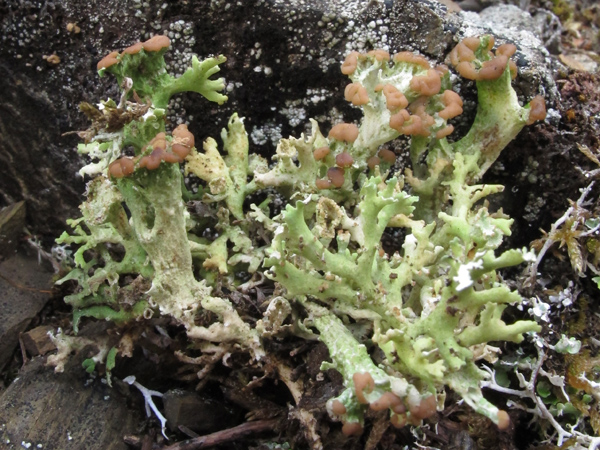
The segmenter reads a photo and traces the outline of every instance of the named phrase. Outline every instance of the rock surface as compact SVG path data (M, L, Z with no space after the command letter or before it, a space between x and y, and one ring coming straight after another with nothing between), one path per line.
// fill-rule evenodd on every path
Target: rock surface
M18 346L20 333L26 330L32 320L41 310L49 299L53 273L46 270L38 262L37 257L20 252L0 264L0 371L9 360Z
M25 220L26 210L25 203L23 201L6 206L0 210L0 260L5 259L14 253L16 250L25 225Z
M97 380L90 382L86 372L79 368L57 375L51 367L47 367L43 358L35 358L21 370L18 377L0 397L0 448L8 450L28 448L50 450L128 450L120 437L134 431L138 418L137 414L127 408L125 399L115 390Z
M96 62L112 49L120 49L155 34L167 34L172 40L172 51L167 54L171 71L180 72L186 67L191 51L203 57L222 52L228 59L222 68L230 100L222 107L216 107L197 97L186 95L172 101L169 113L172 124L187 120L198 142L210 136L218 136L232 111L244 116L253 151L271 155L279 138L304 132L311 116L321 121L325 129L333 122L356 119L357 114L340 95L348 81L339 71L339 63L349 51L382 48L395 52L402 50L418 51L437 63L441 62L460 36L495 31L489 24L469 24L464 13L448 13L446 7L434 1L384 0L313 1L305 0L224 0L167 2L62 0L53 2L16 2L0 7L2 45L0 49L0 147L5 149L0 155L0 206L20 200L27 200L29 225L34 233L40 233L51 239L64 230L66 218L78 216L77 206L84 188L83 180L75 174L83 163L75 151L78 137L63 133L86 128L87 122L76 106L82 101L94 102L116 93L110 76L100 80L95 72ZM529 95L528 83L548 82L544 70L545 58L540 43L528 38L518 46L529 49L520 61L528 73L522 91ZM535 65L528 63L528 59L535 58Z

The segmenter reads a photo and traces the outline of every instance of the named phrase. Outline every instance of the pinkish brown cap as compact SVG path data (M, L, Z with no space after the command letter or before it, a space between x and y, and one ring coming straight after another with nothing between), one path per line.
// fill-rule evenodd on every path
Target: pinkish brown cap
M138 42L123 50L123 53L132 55L135 54L139 53L143 48L143 44L142 42Z
M100 60L97 65L97 70L100 70L104 68L107 68L119 62L118 58L117 58L119 54L117 51L113 51Z
M160 49L166 48L170 46L170 40L167 36L161 35L156 35L144 42L143 45L144 50L150 52L156 52L162 50Z
M357 138L359 134L359 129L355 124L345 123L341 123L334 126L330 131L328 137L333 138L339 141L348 142L354 142Z

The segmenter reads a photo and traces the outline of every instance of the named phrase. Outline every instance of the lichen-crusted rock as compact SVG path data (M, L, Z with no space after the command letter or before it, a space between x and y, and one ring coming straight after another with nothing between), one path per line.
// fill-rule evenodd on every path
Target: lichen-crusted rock
M34 232L55 236L64 228L64 218L74 215L83 181L75 175L81 163L74 150L76 138L62 133L86 128L86 119L77 109L83 91L85 100L118 94L109 90L106 80L90 74L89 70L111 49L121 49L155 34L168 34L175 50L169 60L170 70L176 73L186 67L189 59L185 54L195 52L201 57L222 52L228 59L222 71L235 94L219 112L186 96L172 100L169 115L173 128L179 120L189 122L191 131L201 140L218 134L230 113L236 111L246 119L252 147L270 155L278 138L300 133L310 117L328 121L359 116L336 94L344 88L337 63L351 50L363 51L383 47L391 51L417 50L438 63L451 47L455 34L461 30L461 16L446 14L446 8L435 2L412 2L405 0L373 2L362 0L345 1L259 0L241 2L230 0L167 3L134 1L125 5L115 0L107 1L62 0L50 3L21 3L2 7L0 62L0 144L4 149L0 166L0 206L26 199L28 206L28 223Z

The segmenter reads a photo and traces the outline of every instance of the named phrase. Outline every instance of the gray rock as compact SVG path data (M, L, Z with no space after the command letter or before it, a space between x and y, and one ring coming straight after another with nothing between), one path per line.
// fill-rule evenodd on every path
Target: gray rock
M480 20L488 25L502 29L502 32L507 32L504 30L514 30L515 32L526 31L532 33L534 29L534 22L532 16L527 12L514 5L495 5L484 9L479 14Z
M111 77L99 79L95 72L96 62L112 49L120 49L154 34L167 34L172 40L172 49L167 55L171 71L184 71L191 51L202 57L221 52L229 59L222 67L230 100L221 108L192 95L185 95L172 101L169 116L172 124L187 120L198 141L217 135L235 110L245 118L253 150L264 155L272 154L278 138L301 134L311 116L324 123L325 130L331 122L358 118L358 112L345 102L341 93L348 80L339 71L340 62L349 51L382 48L392 51L411 50L422 53L435 62L442 62L458 37L472 32L497 32L496 28L481 24L474 28L467 24L472 18L464 13L448 13L445 7L434 1L384 0L244 0L220 0L165 2L134 0L126 3L116 0L61 0L53 2L15 2L0 8L0 36L0 146L6 150L0 154L0 206L24 199L28 202L28 223L33 232L55 237L65 228L64 219L76 216L84 181L76 175L83 162L75 151L77 137L63 133L86 128L87 123L77 106L80 101L95 102L118 93ZM521 51L521 62L543 72L547 57ZM523 92L529 96L528 86L549 82L550 78L532 70L532 75L523 80ZM513 35L521 49L530 46L518 35Z
M542 39L544 46L551 54L556 55L560 53L561 49L561 43L562 25L559 18L555 14L548 10L544 9L538 9L532 16L537 35Z
M43 358L36 358L26 365L20 372L18 377L0 397L0 448L8 450L21 450L25 448L51 450L128 450L121 437L134 431L139 419L138 415L128 409L122 396L115 390L97 380L91 382L84 371L80 368L57 375L51 367L47 367Z
M28 256L21 252L0 263L0 371L8 361L9 361L18 345L19 341L19 334L25 330L32 320L41 310L49 299L49 291L51 287L53 273L48 271L38 263L37 256Z

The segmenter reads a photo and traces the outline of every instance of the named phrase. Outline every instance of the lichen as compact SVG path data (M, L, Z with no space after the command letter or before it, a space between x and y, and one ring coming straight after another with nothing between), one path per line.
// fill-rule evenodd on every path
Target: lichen
M265 341L283 333L320 339L328 348L332 359L321 367L341 372L345 390L326 404L331 416L343 422L345 435L361 432L366 409L389 410L393 426L417 425L443 407L443 390L449 386L471 407L504 428L509 416L483 397L480 386L490 375L479 367L477 358L496 349L489 344L497 341L522 342L525 334L541 330L536 322L523 319L507 324L502 317L507 306L521 302L521 296L506 285L497 271L535 259L525 248L498 251L513 222L501 211L490 212L486 197L502 191L501 185L479 184L482 176L525 125L543 117L540 98L522 108L511 85L510 51L502 48L492 55L493 41L487 36L470 42L454 59L460 71L477 72L478 110L468 134L452 141L452 119L462 112L462 100L452 89L449 68L431 65L424 57L405 52L391 56L386 52L350 53L341 70L352 79L345 97L364 112L360 124L336 124L326 136L313 119L311 135L280 140L271 164L251 152L243 120L234 114L221 134L222 146L209 137L200 149L191 144L184 155L176 152L179 136L167 134L164 111L171 96L184 91L195 92L216 103L223 103L223 81L211 79L224 57L192 61L192 66L176 79L164 72L164 39L148 41L110 55L99 71L113 73L124 90L120 102L104 101L104 111L91 114L95 120L80 150L95 159L81 172L92 176L81 218L71 222L73 234L62 234L59 243L78 245L73 271L59 282L76 280L80 288L66 299L75 310L75 331L81 317L91 316L123 323L165 315L184 327L191 342L209 342L250 352L256 361L266 356ZM217 288L244 289L240 271L271 279L277 289L260 321L247 321ZM411 166L402 173L394 170L395 154L385 146L400 136L409 136ZM200 183L198 195L188 193L176 157L185 158L184 174ZM404 239L388 251L382 240L391 229L400 230ZM203 214L190 214L183 199L193 198ZM213 312L211 323L198 324L198 314ZM274 192L286 202L282 210L273 206ZM351 321L367 331L360 337L351 332ZM148 290L134 289L132 275Z

